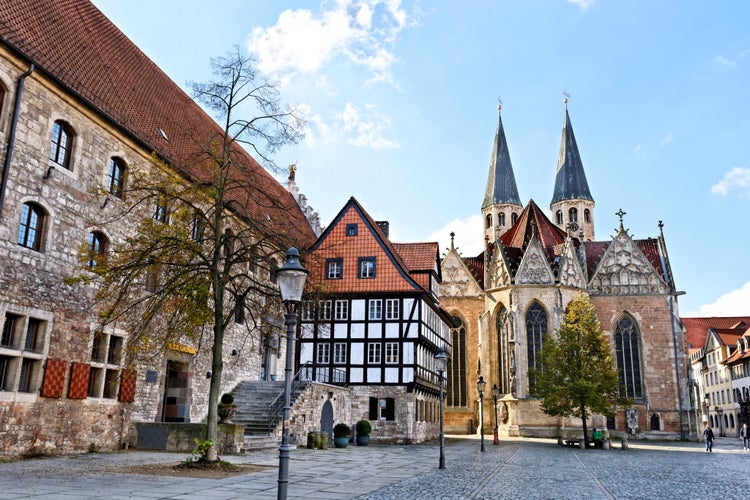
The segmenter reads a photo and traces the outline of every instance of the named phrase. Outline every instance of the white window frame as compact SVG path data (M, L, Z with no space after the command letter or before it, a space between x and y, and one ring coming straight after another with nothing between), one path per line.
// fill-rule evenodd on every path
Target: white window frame
M382 304L382 299L369 299L369 311L368 316L370 320L381 320L383 311Z
M385 342L385 364L398 364L399 358L399 342Z
M348 320L348 300L336 300L334 306L335 304L335 316L334 316L336 320Z
M337 342L339 343L334 343L333 364L339 365L346 364L347 358L347 343L343 342Z
M316 346L316 363L319 365L326 365L330 364L330 343L318 343Z
M332 316L332 300L326 300L324 301L320 301L319 306L319 319L324 320L330 320Z
M398 319L400 318L399 309L399 299L386 299L385 309L386 319L389 320Z
M382 348L380 342L372 342L368 344L368 364L382 364Z

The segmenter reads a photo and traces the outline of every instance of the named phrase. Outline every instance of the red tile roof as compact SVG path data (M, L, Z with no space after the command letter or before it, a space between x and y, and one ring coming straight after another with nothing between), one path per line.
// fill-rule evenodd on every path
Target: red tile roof
M725 317L681 317L680 319L686 331L687 340L690 346L695 348L704 346L708 329L713 328L718 331L723 331L727 329L734 330L740 333L744 334L750 326L750 316L729 316Z
M197 148L195 138L206 140L221 133L220 127L92 4L85 0L15 0L0 2L0 40L34 63L39 71L45 73L139 143L149 152L154 151L189 179L205 180L211 175L206 163L196 159ZM309 246L314 236L303 214L290 194L240 146L235 146L235 161L241 168L240 177L251 180L257 191L234 196L237 205L265 229L283 235L301 247ZM167 135L168 141L161 136L160 128Z

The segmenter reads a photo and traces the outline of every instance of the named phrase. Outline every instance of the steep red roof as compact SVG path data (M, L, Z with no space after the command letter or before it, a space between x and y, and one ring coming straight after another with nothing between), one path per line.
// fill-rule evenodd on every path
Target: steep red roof
M709 328L713 328L718 331L733 330L740 334L744 334L750 326L750 316L730 316L726 317L681 317L680 319L686 331L686 337L688 342L691 347L701 347L705 344L707 332Z
M411 271L435 271L436 261L439 246L437 242L425 242L423 243L392 243L393 247L399 254Z
M467 267L471 272L481 288L484 289L484 252L477 257L461 258Z
M36 70L45 73L149 151L154 151L190 180L205 180L210 174L204 162L196 161L197 149L196 138L206 142L221 132L218 125L91 3L85 0L14 0L0 2L0 40L36 65ZM266 229L287 236L301 247L308 246L315 238L303 214L290 194L242 148L237 145L235 161L240 165L242 178L251 180L257 191L234 196L236 204ZM159 130L163 130L168 139L164 139Z
M532 234L536 234L545 250L548 254L548 258L553 256L554 248L563 244L566 238L567 234L551 222L532 199L521 213L515 225L499 238L505 247L517 248L525 251L527 245L531 238Z

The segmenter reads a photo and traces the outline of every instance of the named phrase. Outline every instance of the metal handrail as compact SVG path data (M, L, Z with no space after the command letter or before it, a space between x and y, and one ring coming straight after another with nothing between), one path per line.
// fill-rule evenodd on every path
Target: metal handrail
M273 430L278 415L283 409L285 388L276 397L268 406L269 408L268 426L269 430ZM310 368L309 363L305 363L293 377L292 381L291 394L292 394L301 386L303 381L301 375L303 371L309 375L303 380L306 381L310 380L309 373Z

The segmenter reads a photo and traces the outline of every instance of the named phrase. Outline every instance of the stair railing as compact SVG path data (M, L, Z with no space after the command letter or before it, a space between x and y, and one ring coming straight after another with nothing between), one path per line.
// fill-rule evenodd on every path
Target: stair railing
M283 409L285 388L276 397L268 406L268 425L269 431L273 431L279 414ZM312 380L310 363L305 363L293 377L291 390L291 394L294 394L295 392L303 383Z

